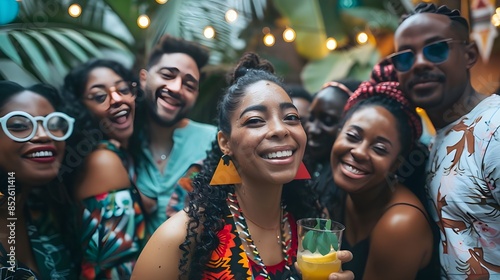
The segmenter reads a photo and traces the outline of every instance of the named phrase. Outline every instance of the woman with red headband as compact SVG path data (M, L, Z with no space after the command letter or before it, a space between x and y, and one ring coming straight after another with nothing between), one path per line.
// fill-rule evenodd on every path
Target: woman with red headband
M399 84L395 80L392 65L380 64L375 67L370 81L363 82L349 99L345 108L345 115L340 125L341 129L332 148L331 165L335 184L347 193L342 210L333 217L347 226L342 244L343 249L351 250L354 256L353 261L343 266L355 272L355 279L432 279L430 264L433 250L433 236L428 216L423 205L414 193L398 181L397 172L414 147L422 132L422 124L414 108L398 88Z

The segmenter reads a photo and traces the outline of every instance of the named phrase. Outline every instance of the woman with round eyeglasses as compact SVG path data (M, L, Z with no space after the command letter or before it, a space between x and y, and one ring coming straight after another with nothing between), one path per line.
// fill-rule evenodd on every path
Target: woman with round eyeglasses
M81 279L128 279L145 240L145 219L141 197L135 185L132 161L127 149L134 127L135 101L137 97L137 82L130 71L116 61L99 59L89 61L71 70L65 78L63 89L64 98L68 101L68 111L76 117L76 131L69 141L79 160L74 172L68 172L68 185L72 187L76 198L81 201L82 219L80 243L83 251L82 272Z
M64 141L72 134L74 119L63 113L59 112L54 112L44 117L40 116L34 117L28 113L21 111L13 111L0 118L0 121L2 128L6 135L16 142L24 142L29 141L36 135L38 128L38 121L42 122L42 125L49 137L56 141Z
M72 134L74 118L55 110L62 104L56 89L50 86L40 84L25 88L14 82L0 81L0 218L2 226L0 228L0 279L78 279L78 256L75 212L73 208L74 203L70 198L63 184L57 178L65 152L65 140Z

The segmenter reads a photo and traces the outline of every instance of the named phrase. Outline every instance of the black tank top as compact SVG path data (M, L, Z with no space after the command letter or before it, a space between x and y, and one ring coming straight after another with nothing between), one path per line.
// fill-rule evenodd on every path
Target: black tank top
M352 246L344 239L342 242L341 249L351 251L353 255L353 259L349 262L342 264L343 270L351 270L354 274L356 279L362 280L364 275L365 268L367 261L369 253L370 243L369 237L365 239ZM419 271L415 279L420 280L427 280L440 279L439 274L439 263L436 262L437 256L433 255L429 265ZM396 203L391 205L385 209L384 213L394 206L400 205L404 205L412 207L420 211L424 216L430 225L432 224L427 215L423 210L416 206L412 204L406 203ZM344 212L341 217L345 217ZM390 271L386 272L390 274Z

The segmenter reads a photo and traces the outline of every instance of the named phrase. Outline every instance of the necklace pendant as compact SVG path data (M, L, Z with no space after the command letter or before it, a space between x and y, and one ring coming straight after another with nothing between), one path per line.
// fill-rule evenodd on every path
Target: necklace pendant
M162 154L160 157L160 159L163 161L167 159L165 158L167 158L165 154Z

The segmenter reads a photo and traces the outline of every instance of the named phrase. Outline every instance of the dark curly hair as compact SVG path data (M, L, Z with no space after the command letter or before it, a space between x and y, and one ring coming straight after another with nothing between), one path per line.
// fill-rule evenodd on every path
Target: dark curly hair
M149 69L159 61L164 54L175 53L183 53L188 55L193 58L197 65L199 69L203 68L208 62L209 57L209 53L208 49L201 45L197 43L174 37L168 34L161 37L159 41L154 47L149 55L146 68Z
M400 19L400 24L409 18L414 15L426 13L430 13L442 15L448 17L451 21L452 27L459 31L459 35L461 36L463 40L468 42L469 38L470 29L468 21L463 17L461 15L460 11L456 9L451 10L451 9L444 5L439 6L439 7L432 3L420 3L412 11L407 14L402 15Z
M75 129L73 135L67 140L69 148L75 149L80 160L75 160L83 165L83 159L94 150L99 141L108 139L108 136L97 118L92 115L83 103L83 97L88 80L90 72L97 68L107 68L111 70L121 77L125 81L131 83L135 83L134 89L137 103L143 96L140 88L138 79L133 75L132 71L128 69L120 63L112 60L102 59L92 59L87 62L77 66L70 71L65 77L61 92L66 103L63 109L67 114L75 117ZM72 172L67 172L64 179L72 186L72 179L76 176L71 176ZM78 169L75 163L67 164L72 167L72 171ZM86 145L90 142L90 146Z
M69 194L67 189L62 182L54 178L51 182L31 193L27 199L28 202L26 207L33 207L48 208L54 216L64 242L71 253L72 261L78 271L81 258L79 246L75 241L78 237L77 230L75 202ZM29 91L37 94L47 99L56 111L60 111L63 101L56 88L47 84L36 84L29 87L24 87L14 82L8 81L0 81L0 109L8 103L10 99L24 91ZM8 171L0 166L0 190L3 194L7 194L7 187ZM17 178L16 193L21 193L21 189L19 185L20 178ZM0 204L6 203L1 198ZM64 211L59 210L64 209Z
M180 278L186 276L190 279L200 279L206 264L209 260L212 251L220 244L216 234L224 227L224 210L227 206L226 200L229 192L234 192L234 185L225 185L214 187L208 186L220 159L223 154L215 138L204 162L201 172L193 180L194 191L189 196L189 206L186 211L190 218L186 240L179 246L183 253L179 266L181 273ZM219 130L230 135L231 131L230 117L234 113L242 98L247 94L245 90L251 85L259 81L266 80L277 84L283 87L280 79L275 75L273 66L267 61L262 59L254 53L248 53L243 56L232 74L227 77L231 84L227 89L218 106L218 116ZM313 202L303 198L308 197L307 189L298 185L283 186L282 198L288 210L295 218L320 216L313 206ZM188 264L188 256L190 256L190 261Z

